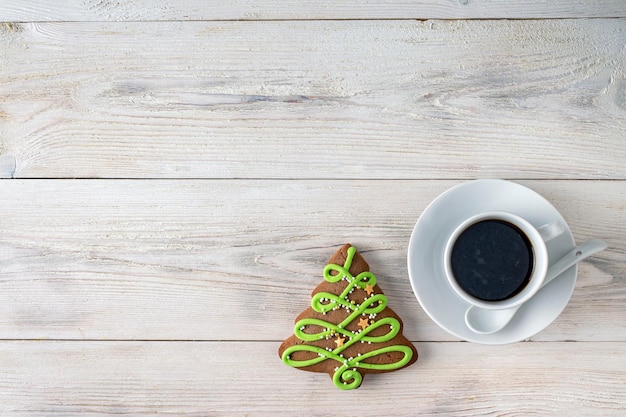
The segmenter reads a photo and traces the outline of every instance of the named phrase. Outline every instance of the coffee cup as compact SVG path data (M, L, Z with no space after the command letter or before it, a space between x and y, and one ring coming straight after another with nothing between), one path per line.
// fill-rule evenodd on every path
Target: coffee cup
M456 294L471 305L484 309L508 309L521 305L529 300L537 293L544 283L549 265L549 258L546 242L562 234L565 229L557 220L536 228L527 220L513 213L501 211L490 211L471 216L456 226L446 243L443 260L445 274L448 282Z

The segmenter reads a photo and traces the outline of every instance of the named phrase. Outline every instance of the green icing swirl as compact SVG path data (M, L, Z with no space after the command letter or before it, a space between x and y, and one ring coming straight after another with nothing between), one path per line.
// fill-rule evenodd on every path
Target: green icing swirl
M317 293L312 297L311 306L316 312L324 314L335 309L342 308L351 313L341 323L337 324L314 318L303 318L295 324L294 333L297 338L305 342L311 342L323 339L328 339L339 334L345 337L344 344L333 349L303 344L294 345L283 351L282 360L288 365L294 367L304 367L311 366L330 359L339 363L333 376L333 382L337 387L347 390L356 388L361 384L362 376L358 369L389 371L403 367L411 360L413 352L410 347L402 345L394 345L376 349L353 358L344 358L342 352L349 347L357 343L379 343L388 342L400 332L400 322L391 316L375 321L363 329L356 331L348 331L345 327L358 317L377 314L383 311L387 303L387 298L382 294L376 294L369 297L360 305L348 301L348 295L357 287L363 289L368 285L376 285L376 277L368 271L352 276L349 271L356 249L350 246L344 266L329 263L324 270L324 280L333 283L345 280L349 283L340 295L324 292ZM374 364L363 361L390 352L403 352L403 358L394 363ZM310 359L297 361L291 358L291 354L298 351L308 351L318 355ZM390 331L380 336L368 336L372 331L387 325ZM305 332L310 326L318 326L324 330L316 333ZM333 270L337 274L330 274Z

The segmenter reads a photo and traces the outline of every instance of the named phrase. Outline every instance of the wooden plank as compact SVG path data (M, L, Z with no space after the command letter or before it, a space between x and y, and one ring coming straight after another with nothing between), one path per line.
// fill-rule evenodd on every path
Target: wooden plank
M406 264L406 252L411 231L421 212L437 195L459 182L453 181L400 181L152 180L0 180L0 339L281 340L290 334L295 317L310 303L310 292L322 279L323 266L339 245L349 241L364 253L394 309L404 319L406 336L414 341L456 340L427 318L410 289ZM533 340L626 341L626 285L621 278L626 274L626 192L622 181L524 181L525 185L538 190L562 212L578 242L591 238L603 238L610 248L582 263L573 299L560 317Z
M621 0L579 0L567 2L547 2L543 0L484 0L480 1L452 0L348 0L340 2L325 0L304 1L274 0L240 0L227 2L191 0L175 0L157 1L153 0L117 1L90 0L86 1L71 0L60 3L53 0L40 0L36 2L24 0L5 0L0 7L0 21L143 21L166 20L218 20L301 19L424 19L511 18L569 18L592 17L626 17L626 8Z
M277 355L277 344L273 342L222 343L138 342L31 342L0 342L0 412L16 417L35 416L183 415L188 416L248 415L277 416L346 414L364 416L379 416L382 410L393 410L394 415L480 416L529 414L552 415L619 416L626 412L626 343L523 343L499 347L488 347L463 343L421 343L416 346L422 355L415 365L392 374L367 375L360 389L350 392L350 405L346 406L346 392L336 389L327 375L302 372L283 365Z
M626 178L626 74L624 70L626 37L625 19L580 19L576 20L420 21L188 22L0 24L0 156L14 162L12 177L201 178L378 178L408 179L497 177L516 178Z

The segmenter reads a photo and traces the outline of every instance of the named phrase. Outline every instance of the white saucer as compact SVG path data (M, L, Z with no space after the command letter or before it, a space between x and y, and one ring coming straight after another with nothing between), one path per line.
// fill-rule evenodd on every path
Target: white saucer
M550 265L576 246L569 227L554 206L537 193L519 184L502 180L475 180L460 184L448 190L435 199L424 211L416 224L411 237L408 250L408 270L413 290L420 304L433 321L453 335L467 341L485 344L503 344L516 342L531 337L545 328L556 319L566 306L573 291L577 275L577 265L573 266L547 285L520 309L508 325L497 333L484 335L472 332L465 324L464 315L469 305L453 291L445 276L443 268L443 254L446 241L456 226L470 216L487 211L507 211L521 216L537 227L559 219L565 230L563 234L547 242Z

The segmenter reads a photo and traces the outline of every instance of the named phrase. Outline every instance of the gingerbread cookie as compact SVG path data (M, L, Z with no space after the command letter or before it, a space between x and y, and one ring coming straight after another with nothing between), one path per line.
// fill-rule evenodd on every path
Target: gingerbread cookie
M315 288L312 294L311 306L304 310L296 319L294 334L284 341L277 352L285 364L307 371L328 373L337 387L345 390L359 388L365 374L395 371L410 365L417 360L418 354L414 346L402 333L402 322L395 312L387 306L387 298L378 285L365 260L350 244L346 244L333 255L324 270L324 281Z

